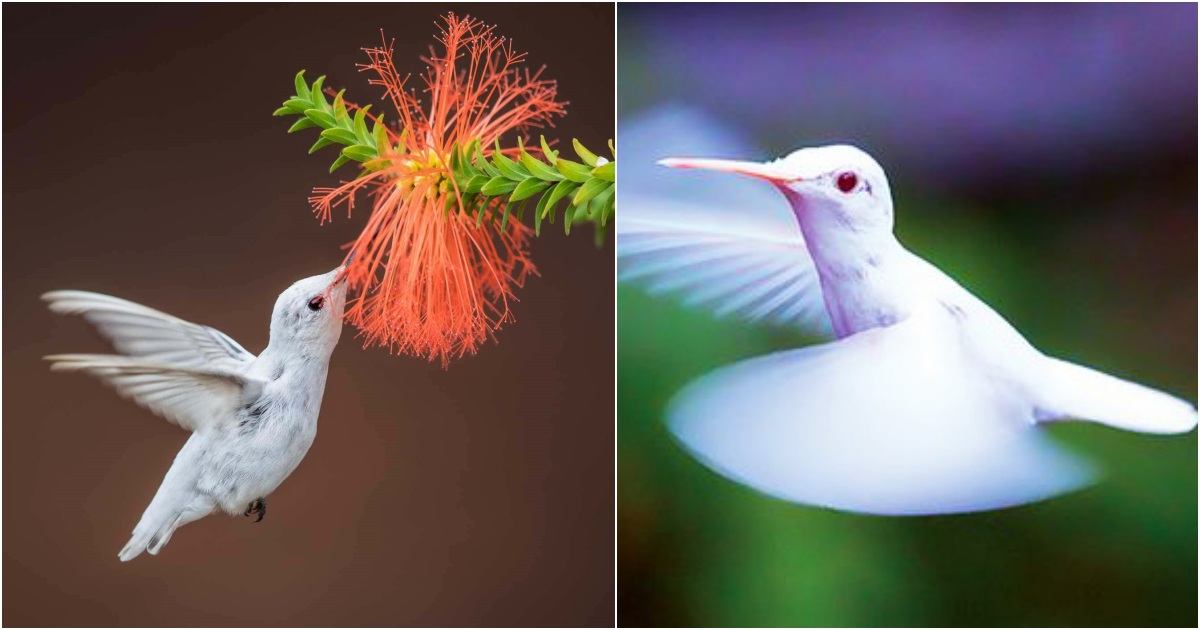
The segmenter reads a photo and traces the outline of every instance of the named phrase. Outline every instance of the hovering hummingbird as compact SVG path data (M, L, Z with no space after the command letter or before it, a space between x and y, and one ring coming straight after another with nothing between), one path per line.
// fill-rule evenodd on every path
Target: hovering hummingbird
M314 440L331 355L339 339L346 291L342 266L326 274L298 281L278 297L271 317L269 345L257 358L224 333L116 297L81 291L52 291L42 296L54 313L83 315L122 355L69 354L48 356L53 371L89 373L143 407L192 432L118 557L125 562L146 551L156 555L178 527L218 511L262 518L266 512L265 498L297 467Z
M623 195L625 213L617 227L622 279L647 283L653 292L684 293L690 302L711 304L718 312L830 330L836 342L776 353L719 369L689 384L668 406L670 430L694 456L722 475L781 499L863 513L907 515L980 511L1031 502L1082 487L1095 476L1091 464L1053 444L1038 428L1039 424L1075 418L1144 433L1183 433L1197 426L1197 412L1191 404L1161 392L1042 354L990 307L932 265L906 249L893 234L893 203L885 171L867 153L848 145L801 149L770 163L693 158L664 158L662 166L736 173L771 184L790 206L790 221L764 221L746 206L730 208L723 224L688 215L688 203Z

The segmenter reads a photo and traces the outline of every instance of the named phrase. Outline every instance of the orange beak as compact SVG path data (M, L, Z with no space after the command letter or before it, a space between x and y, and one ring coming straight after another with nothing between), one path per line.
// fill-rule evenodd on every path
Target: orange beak
M658 164L672 168L714 170L742 174L777 184L786 184L800 180L799 178L787 176L780 172L774 164L743 161L696 158L667 158L659 161Z

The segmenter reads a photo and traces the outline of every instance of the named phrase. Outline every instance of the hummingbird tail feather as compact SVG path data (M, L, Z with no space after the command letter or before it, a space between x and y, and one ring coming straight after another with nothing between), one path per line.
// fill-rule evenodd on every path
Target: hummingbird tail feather
M1148 433L1186 433L1197 427L1197 411L1193 405L1174 396L1085 367L1057 359L1048 358L1047 366L1038 382L1038 420L1043 421L1076 419L1095 422L1125 430Z
M181 514L161 513L152 514L148 513L142 519L135 528L132 537L119 554L120 561L126 562L140 555L143 551L147 551L152 555L156 555L169 540L174 531L181 523Z

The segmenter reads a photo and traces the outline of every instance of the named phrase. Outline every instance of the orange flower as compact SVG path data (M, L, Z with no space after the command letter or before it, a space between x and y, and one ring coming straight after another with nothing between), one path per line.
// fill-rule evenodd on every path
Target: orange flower
M357 191L366 188L374 199L374 209L361 235L349 248L347 275L351 297L346 309L346 319L360 329L366 343L443 362L473 352L512 317L508 303L533 268L528 252L531 229L511 220L505 230L487 215L477 227L476 217L460 211L462 198L447 166L452 150L477 139L486 148L511 131L523 136L531 128L550 124L552 116L564 114L564 103L556 101L556 84L523 67L524 53L514 53L511 43L477 20L449 15L440 28L441 53L431 47L420 95L408 87L393 63L392 44L365 50L371 62L359 66L378 75L370 83L383 86L398 115L400 131L388 130L390 150L369 165L374 171L336 188L317 188L310 200L322 223L330 219L333 207L344 203L351 212Z

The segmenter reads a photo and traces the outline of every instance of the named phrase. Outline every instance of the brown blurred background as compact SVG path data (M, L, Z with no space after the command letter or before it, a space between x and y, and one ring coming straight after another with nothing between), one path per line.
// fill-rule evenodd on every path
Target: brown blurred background
M264 522L215 515L180 529L160 555L121 564L116 557L187 434L86 377L50 374L40 357L51 353L108 351L83 320L49 315L36 296L51 289L84 289L117 295L221 330L257 353L266 345L271 304L292 281L334 268L366 212L319 228L306 203L309 188L337 181L326 173L334 149L307 157L315 133L285 134L290 122L269 115L291 93L293 76L302 67L361 103L384 103L355 66L385 28L402 69L419 72L439 15L450 8L497 25L536 66L545 63L570 106L552 135L597 149L614 135L613 5L372 5L254 7L4 6L4 278L3 623L10 626L143 625L610 625L614 617L613 246L597 249L586 232L564 237L556 227L535 242L532 253L542 275L527 284L499 342L443 371L438 364L362 348L348 328L333 358L317 438L306 459L273 496Z

